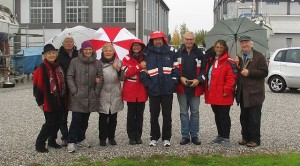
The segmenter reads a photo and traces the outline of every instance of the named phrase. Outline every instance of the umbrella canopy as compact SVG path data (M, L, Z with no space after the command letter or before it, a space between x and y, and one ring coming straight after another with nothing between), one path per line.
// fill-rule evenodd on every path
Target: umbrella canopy
M98 38L94 38L93 40L90 40L93 44L95 51L96 49L97 55L97 59L100 59L101 57L102 49L103 45L107 43L111 43L114 47L116 51L117 57L121 60L128 54L132 41L137 38L125 28L117 27L106 27L98 29L96 33L101 35L98 36Z
M82 26L76 26L72 28L66 28L60 33L56 35L46 42L45 44L50 44L54 45L54 47L58 49L59 48L61 47L62 43L66 36L71 35L73 38L75 43L75 47L76 45L77 49L80 49L81 45L82 42L95 38L101 35L102 34L95 34L96 30Z
M253 48L258 51L265 55L266 55L268 49L267 30L245 17L240 17L242 18L231 19L218 21L214 26L206 35L205 40L207 48L214 46L215 42L220 39L225 40L229 48L229 54L233 57L240 53L241 49L238 42L239 37L245 35L245 36L249 36L253 42Z

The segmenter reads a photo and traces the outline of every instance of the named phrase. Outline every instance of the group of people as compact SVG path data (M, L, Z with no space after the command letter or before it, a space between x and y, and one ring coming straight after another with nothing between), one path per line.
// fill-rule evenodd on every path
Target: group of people
M46 143L48 139L48 147L59 148L66 145L68 152L72 153L76 151L78 147L91 147L86 140L86 132L91 111L99 113L99 146L107 146L107 139L110 145L117 145L115 134L117 123L117 113L124 109L124 100L127 104L127 133L130 145L142 144L143 123L145 104L149 98L150 118L150 146L157 146L159 138L163 140L163 146L167 147L171 145L172 129L172 115L173 93L176 92L180 110L181 132L182 138L179 144L184 145L190 142L196 145L202 145L199 136L200 126L199 122L200 96L204 94L206 103L210 104L215 117L215 121L218 133L215 139L211 141L227 148L231 147L230 138L231 119L229 114L235 98L241 109L240 117L242 138L238 143L252 148L260 145L261 110L264 99L264 79L268 73L266 61L263 55L253 49L253 44L249 36L241 36L239 39L242 50L235 59L231 59L225 41L221 40L217 41L212 49L206 52L197 46L194 33L186 32L183 37L183 43L177 52L169 45L164 33L156 31L151 34L147 46L139 39L133 40L128 54L121 62L116 56L115 48L110 44L103 45L100 61L96 59L96 53L91 42L87 40L81 44L81 49L77 51L72 36L67 36L62 43L61 49L57 50L50 44L45 45L43 53L44 61L34 72L33 89L37 104L44 113L45 121L36 140L36 152L47 152ZM69 131L67 125L68 110L72 112L72 118ZM60 146L56 141L59 128L62 135ZM162 112L162 129L159 123L160 112Z

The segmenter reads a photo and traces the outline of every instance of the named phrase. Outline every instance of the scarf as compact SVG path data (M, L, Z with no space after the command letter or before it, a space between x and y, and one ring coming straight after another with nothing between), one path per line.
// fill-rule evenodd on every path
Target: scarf
M55 61L54 64L49 64L51 63L47 62L45 64L47 68L49 78L50 88L50 93L55 95L56 96L64 97L63 96L65 95L66 89L64 75L64 73L62 69L59 65L58 61Z

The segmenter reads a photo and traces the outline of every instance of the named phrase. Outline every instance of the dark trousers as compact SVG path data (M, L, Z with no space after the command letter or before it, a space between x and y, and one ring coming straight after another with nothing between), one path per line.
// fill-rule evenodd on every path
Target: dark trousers
M62 136L61 139L64 140L68 140L68 128L67 124L68 112L69 111L66 110L62 111L61 119L61 123L59 128L55 133L53 136L49 137L50 140L56 140L57 138L57 133L59 129L60 131Z
M231 119L229 114L230 112L230 106L212 105L211 106L213 111L215 115L215 121L217 128L218 134L220 137L229 139L230 135L231 123Z
M172 116L171 118L172 110L173 94L169 94L167 95L153 96L149 97L150 111L151 120L150 118L151 127L151 131L150 136L151 134L151 140L157 140L161 137L160 128L159 122L160 108L162 108L163 124L162 129L162 140L169 140L171 139L172 121Z
M243 139L247 141L247 142L252 141L256 142L259 146L261 142L260 136L261 137L260 133L261 119L261 112L262 106L249 107L245 108L242 102L240 105L241 110L240 117L240 121L242 129L242 135Z
M45 143L47 139L51 136L55 135L58 130L60 125L61 113L60 111L57 111L53 112L44 112L45 122L42 127L40 132L36 140L36 148L45 147L46 144ZM54 141L51 139L49 139L48 142L53 143L50 141Z
M115 138L115 134L117 122L117 113L113 114L109 113L110 114L106 114L100 113L99 120L99 139L102 140L106 140L108 138L110 140L114 139Z
M127 130L128 138L132 140L137 140L141 139L143 127L143 118L145 106L145 102L127 102L128 109L127 116Z
M90 113L86 113L72 112L72 119L71 124L69 130L68 144L69 143L75 143L83 141L86 138L85 134L88 127L88 123L90 115Z

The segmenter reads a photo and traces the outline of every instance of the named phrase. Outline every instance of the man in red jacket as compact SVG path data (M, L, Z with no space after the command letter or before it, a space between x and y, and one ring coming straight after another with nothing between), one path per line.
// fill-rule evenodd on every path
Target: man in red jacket
M202 144L198 137L199 131L199 113L200 97L203 93L203 85L205 78L204 74L205 72L205 56L203 50L198 48L195 42L195 35L191 32L186 32L184 36L184 43L181 48L177 52L179 66L179 70L181 75L179 84L177 84L176 91L180 109L181 131L182 139L180 142L181 146L187 144L191 141L196 145Z

